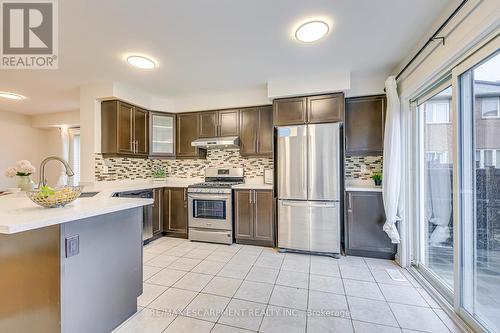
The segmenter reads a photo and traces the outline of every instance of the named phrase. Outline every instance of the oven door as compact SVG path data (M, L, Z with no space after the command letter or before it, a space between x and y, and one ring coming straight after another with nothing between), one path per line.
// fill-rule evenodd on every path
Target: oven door
M192 193L188 193L189 227L228 230L232 230L232 215L231 194L214 194Z

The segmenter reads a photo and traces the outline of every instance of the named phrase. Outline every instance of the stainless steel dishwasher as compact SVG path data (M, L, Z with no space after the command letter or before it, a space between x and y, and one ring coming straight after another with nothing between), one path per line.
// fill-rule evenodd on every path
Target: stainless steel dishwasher
M150 240L153 236L153 205L143 206L143 241ZM148 189L146 190L129 191L116 193L112 196L116 197L127 198L145 198L154 199L153 189Z

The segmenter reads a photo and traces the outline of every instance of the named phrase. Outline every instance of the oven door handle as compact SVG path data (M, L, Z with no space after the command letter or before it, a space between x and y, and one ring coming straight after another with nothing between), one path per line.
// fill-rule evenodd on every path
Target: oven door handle
M231 197L229 195L225 196L216 195L212 194L200 195L196 194L188 194L188 198L191 199L210 200L227 200Z

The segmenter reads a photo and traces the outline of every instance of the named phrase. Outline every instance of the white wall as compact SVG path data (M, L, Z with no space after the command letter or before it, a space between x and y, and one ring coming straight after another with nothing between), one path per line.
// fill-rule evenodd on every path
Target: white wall
M38 182L38 170L40 163L45 156L48 143L49 131L42 129L38 129L31 127L31 120L29 116L2 111L0 111L0 169L0 189L4 189L8 187L15 187L17 183L16 179L6 177L4 173L7 168L15 165L18 160L24 159L28 160L36 167L37 171L33 176L33 181Z
M294 76L275 78L268 81L268 95L269 99L288 97L303 95L320 94L325 93L346 91L351 88L351 76L349 71L338 71L336 72L329 72L317 73L308 75Z

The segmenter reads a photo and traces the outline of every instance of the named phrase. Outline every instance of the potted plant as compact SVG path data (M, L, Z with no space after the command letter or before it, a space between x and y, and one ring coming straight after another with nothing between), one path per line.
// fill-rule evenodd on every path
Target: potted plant
M166 177L167 177L166 171L163 167L159 166L155 166L153 170L153 181L162 182L166 181Z
M11 167L6 170L5 175L12 178L16 176L18 177L18 187L23 191L29 191L34 189L34 183L32 179L31 180L31 175L35 172L35 168L29 161L25 160L19 160L14 167Z
M373 179L373 182L374 180L376 186L381 186L382 184L382 174L380 172L376 172L372 174L371 179Z

